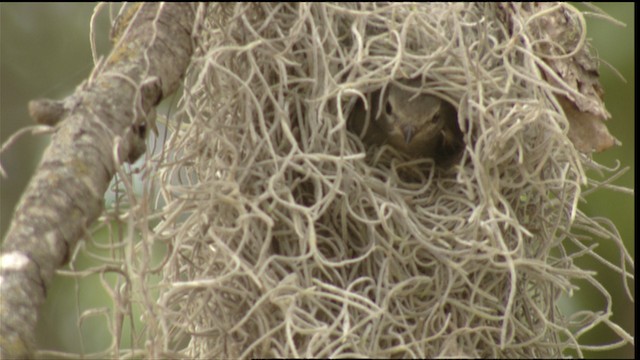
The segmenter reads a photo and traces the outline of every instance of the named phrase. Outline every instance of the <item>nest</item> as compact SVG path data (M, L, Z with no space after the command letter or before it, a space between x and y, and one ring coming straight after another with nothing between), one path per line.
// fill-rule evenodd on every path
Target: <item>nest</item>
M170 244L154 302L146 301L147 346L157 354L203 358L295 357L559 357L567 348L581 349L573 333L598 321L598 317L574 319L557 311L559 294L572 292L572 279L592 276L574 265L567 241L585 247L574 229L601 234L606 225L587 218L576 207L586 180L584 168L597 166L576 150L567 136L568 122L554 95L560 85L543 80L538 43L546 34L538 26L519 26L541 14L493 4L458 3L454 4L219 4L200 7L196 52L185 80L184 92L170 122L173 129L162 154L150 160L159 175L146 181L159 181L158 207L150 218L163 217L146 239ZM359 100L397 80L421 78L424 89L456 106L464 148L454 165L438 168L431 159L408 158L386 146L367 146L346 128L350 114ZM576 17L583 16L566 5L561 8Z

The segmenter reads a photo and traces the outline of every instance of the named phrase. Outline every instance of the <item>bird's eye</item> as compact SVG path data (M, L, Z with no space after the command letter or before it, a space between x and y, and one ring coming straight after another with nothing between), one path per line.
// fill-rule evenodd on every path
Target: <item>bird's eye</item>
M393 108L389 101L386 102L385 111L387 115L391 115L393 111Z

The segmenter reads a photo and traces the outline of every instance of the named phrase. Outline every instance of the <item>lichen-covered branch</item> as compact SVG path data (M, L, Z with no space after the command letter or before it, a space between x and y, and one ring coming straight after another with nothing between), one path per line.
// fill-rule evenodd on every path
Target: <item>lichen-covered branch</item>
M189 63L192 52L191 32L195 14L193 4L154 4L132 5L130 10L118 25L114 48L111 53L86 82L79 86L73 95L61 102L62 106L46 106L46 100L30 104L30 110L36 121L55 124L57 128L38 168L18 206L3 245L0 263L0 354L2 358L27 357L31 355L38 309L44 300L56 269L66 262L79 239L87 233L87 229L103 210L103 196L118 165L124 161L132 162L144 152L144 139L147 131L152 124L155 105L177 89Z

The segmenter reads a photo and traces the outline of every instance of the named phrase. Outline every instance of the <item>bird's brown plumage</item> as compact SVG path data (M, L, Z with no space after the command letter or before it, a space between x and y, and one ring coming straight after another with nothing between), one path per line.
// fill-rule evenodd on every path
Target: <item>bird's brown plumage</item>
M369 95L369 111L366 110L362 101L358 101L349 119L348 129L360 136L364 143L368 145L377 145L388 144L414 158L424 157L431 158L437 161L449 159L451 154L459 152L462 141L462 135L457 124L457 114L455 108L450 104L436 96L420 92L420 80L403 80L398 83L391 83L387 88L386 93L380 100L381 90L376 91Z

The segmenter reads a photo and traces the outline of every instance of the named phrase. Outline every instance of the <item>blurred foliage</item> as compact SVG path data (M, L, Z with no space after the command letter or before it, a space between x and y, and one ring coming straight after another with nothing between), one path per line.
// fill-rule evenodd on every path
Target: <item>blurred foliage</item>
M41 3L37 4L17 3L2 3L0 9L0 141L3 142L17 130L32 123L25 106L29 100L41 97L59 99L70 93L92 70L92 62L89 41L89 22L95 3ZM606 104L613 118L606 123L611 133L624 145L594 156L595 161L614 167L619 160L622 167L630 167L629 171L613 183L634 188L635 121L634 106L634 54L634 8L632 3L600 3L599 7L615 18L625 23L627 27L618 27L598 17L588 16L588 36L602 59L616 68L625 77L626 83L618 78L615 72L603 64L600 69ZM82 281L82 287L75 280L59 276L50 290L39 321L38 338L40 348L76 352L83 351L90 352L109 347L111 339L103 319L91 318L78 327L78 318L83 309L96 308L111 311L113 306L96 275ZM26 185L45 147L47 138L28 136L22 138L2 156L2 164L10 177L0 180L0 235L3 239L16 204ZM606 217L614 221L630 252L634 254L634 197L607 190L591 193L581 205L581 209L592 216ZM614 300L613 321L634 335L635 307L626 295L621 283L621 276L600 264L580 264L597 271L599 281L607 286ZM579 284L581 288L570 301L577 308L599 309L602 300L585 284ZM97 41L99 53L106 54L108 50L108 8L97 21ZM634 347L629 345L620 349L604 352L587 352L589 357L630 358L634 357ZM585 343L601 344L615 337L609 332L592 331L580 339ZM599 242L598 252L614 263L619 262L619 255L613 246L600 239L594 239ZM83 269L87 264L76 264ZM575 5L585 11L584 5ZM131 335L123 335L124 340Z

